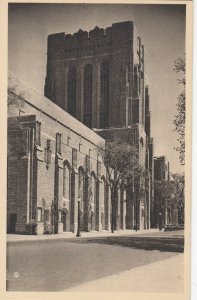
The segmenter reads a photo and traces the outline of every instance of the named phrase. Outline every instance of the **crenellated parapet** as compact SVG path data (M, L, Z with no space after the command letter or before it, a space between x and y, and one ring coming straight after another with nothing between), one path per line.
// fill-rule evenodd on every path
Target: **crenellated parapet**
M114 47L120 48L124 45L129 45L133 37L133 22L129 21L128 22L124 22L112 24L112 26L105 29L101 28L97 26L92 30L88 31L84 31L81 29L77 32L73 34L69 34L61 33L53 34L48 36L48 58L55 59L64 59L72 57L80 57L85 55L89 55L97 53L110 52Z

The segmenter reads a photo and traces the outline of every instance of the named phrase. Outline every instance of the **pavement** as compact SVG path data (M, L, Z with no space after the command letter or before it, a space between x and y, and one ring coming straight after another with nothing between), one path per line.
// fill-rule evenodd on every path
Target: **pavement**
M144 291L142 292L163 293L183 293L184 285L184 254L176 254L175 256L142 266L123 272L86 283L64 290L70 292L111 292L109 291L118 292L137 292Z
M35 235L31 235L11 234L7 234L7 242L23 241L42 240L52 240L59 239L76 238L76 233L69 232L65 232L60 234L55 234ZM137 232L134 230L119 230L112 233L109 231L101 231L81 232L81 236L80 238L104 237L118 236L127 235L131 236L130 235L134 236L144 234L157 233L161 232L157 229L150 229L146 230L138 230Z
M80 238L76 237L76 233L67 233L51 235L23 235L11 234L7 235L7 291L54 291L83 292L126 292L179 293L183 292L184 279L184 231L164 232L156 229L134 231L132 230L116 231L113 233L105 231L97 232L82 232Z

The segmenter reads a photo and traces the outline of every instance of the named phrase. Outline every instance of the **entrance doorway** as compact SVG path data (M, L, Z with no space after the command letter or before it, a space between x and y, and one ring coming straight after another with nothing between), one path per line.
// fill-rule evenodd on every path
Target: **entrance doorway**
M62 218L63 226L63 230L64 232L68 231L67 224L67 211L63 210L62 213Z
M92 211L91 216L91 230L95 231L96 230L95 223L96 225L96 220L95 215Z
M9 226L10 224L9 228L9 232L12 233L16 233L16 226L17 218L17 214L10 214L10 217Z

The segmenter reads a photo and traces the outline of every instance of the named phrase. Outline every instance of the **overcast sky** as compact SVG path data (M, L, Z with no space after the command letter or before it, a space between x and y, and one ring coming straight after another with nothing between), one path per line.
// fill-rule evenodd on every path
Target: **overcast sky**
M171 172L182 172L183 168L179 165L178 154L174 149L177 145L176 141L177 135L173 130L173 119L176 112L177 97L180 91L180 86L176 82L177 75L173 70L174 62L179 56L183 57L185 50L185 5L138 5L130 4L126 5L114 4L99 5L81 4L11 4L9 7L9 70L14 73L23 80L42 94L44 93L44 85L46 73L47 47L47 36L52 33L62 32L69 33L73 33L81 29L89 31L96 26L104 28L109 26L113 23L130 20L135 22L138 34L140 36L145 47L145 70L149 85L150 95L152 136L154 137L154 146L155 156L166 155L171 164Z

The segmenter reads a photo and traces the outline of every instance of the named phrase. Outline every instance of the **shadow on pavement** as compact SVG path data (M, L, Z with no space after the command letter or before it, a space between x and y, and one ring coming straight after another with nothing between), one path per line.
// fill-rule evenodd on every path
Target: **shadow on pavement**
M166 238L168 237L101 237L103 238L97 237L99 238L88 238L80 239L72 241L72 242L77 243L93 243L100 244L113 245L138 249L141 249L149 251L152 250L158 250L162 252L174 252L183 253L184 251L184 238L182 237Z

